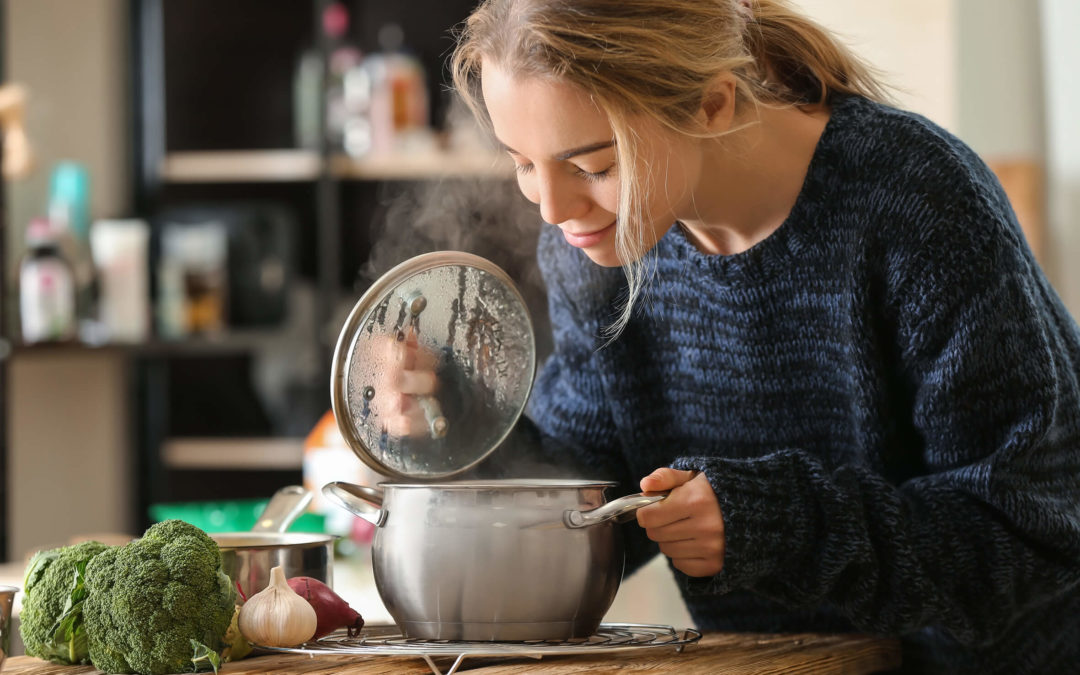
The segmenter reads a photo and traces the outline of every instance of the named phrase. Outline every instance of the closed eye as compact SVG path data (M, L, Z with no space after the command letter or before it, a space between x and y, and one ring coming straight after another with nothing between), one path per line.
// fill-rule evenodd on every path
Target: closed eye
M575 175L589 182L599 182L609 177L613 172L616 165L614 164L599 172L591 172L575 166L574 171ZM520 175L526 175L531 173L534 169L534 165L530 163L528 164L515 164L515 171Z
M614 164L599 172L590 172L577 167L575 171L575 174L589 182L600 182L611 175L616 165Z

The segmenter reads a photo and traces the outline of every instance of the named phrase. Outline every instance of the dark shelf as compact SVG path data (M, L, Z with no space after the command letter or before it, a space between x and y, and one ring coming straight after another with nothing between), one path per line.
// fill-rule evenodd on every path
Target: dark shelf
M174 357L226 355L249 352L260 347L270 345L281 338L278 334L268 331L228 333L219 337L195 338L180 340L155 340L139 343L113 343L93 344L77 341L62 341L27 344L13 342L10 350L13 355L25 354L44 355L52 354L61 355L87 353L117 354L134 357Z

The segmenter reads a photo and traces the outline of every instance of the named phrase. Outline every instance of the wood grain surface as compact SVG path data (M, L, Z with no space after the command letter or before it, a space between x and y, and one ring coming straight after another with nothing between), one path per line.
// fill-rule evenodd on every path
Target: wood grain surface
M688 646L681 653L669 647L640 649L622 652L578 655L546 656L542 660L528 657L466 657L458 671L488 675L513 675L539 672L556 675L618 673L678 673L682 675L712 675L719 672L732 675L781 673L854 675L890 671L900 665L899 641L862 635L804 634L791 635L708 633L698 642ZM260 675L269 673L287 675L422 675L433 671L420 656L357 655L351 656L274 654L260 656L225 665L220 671L224 675ZM3 666L3 675L91 675L101 672L91 667L60 666L30 657L21 656L8 659ZM454 666L455 657L436 657L432 661L443 674Z

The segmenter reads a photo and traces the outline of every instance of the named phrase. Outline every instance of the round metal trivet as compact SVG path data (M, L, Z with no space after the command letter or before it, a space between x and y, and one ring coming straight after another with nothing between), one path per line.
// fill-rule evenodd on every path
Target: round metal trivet
M317 640L295 647L283 648L257 647L271 652L316 655L384 655L422 657L435 675L453 675L467 657L514 657L541 658L546 655L565 655L621 652L639 649L668 647L680 652L688 645L698 641L703 635L693 628L677 630L670 626L643 624L606 623L600 625L596 633L588 638L567 640L507 642L436 641L405 638L395 626L380 626L366 627L359 636L350 638L343 629ZM433 662L433 657L457 657L451 668L444 673Z

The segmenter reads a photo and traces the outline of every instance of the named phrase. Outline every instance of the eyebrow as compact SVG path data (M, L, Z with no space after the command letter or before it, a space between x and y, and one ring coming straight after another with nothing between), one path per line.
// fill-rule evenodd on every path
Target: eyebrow
M610 140L593 143L563 151L553 156L556 161L563 161L581 155L587 154L614 146L616 141ZM506 151L515 155L521 155L517 151L501 143Z

